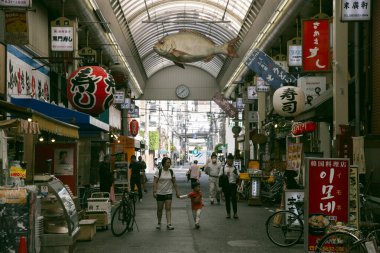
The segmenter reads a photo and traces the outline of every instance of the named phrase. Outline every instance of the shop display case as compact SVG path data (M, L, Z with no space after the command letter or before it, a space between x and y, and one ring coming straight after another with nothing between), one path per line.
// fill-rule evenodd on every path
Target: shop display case
M72 196L60 180L54 177L50 177L47 181L36 181L36 185L38 186L41 199L41 216L43 216L44 223L43 221L44 232L41 236L41 252L70 252L75 241L79 230L79 222L76 207Z

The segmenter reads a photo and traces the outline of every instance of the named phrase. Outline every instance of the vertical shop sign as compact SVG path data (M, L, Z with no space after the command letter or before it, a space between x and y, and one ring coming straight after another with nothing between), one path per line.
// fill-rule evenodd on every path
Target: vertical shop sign
M349 193L349 168L350 164L349 159L343 159L305 158L306 174L307 185L306 194L307 203L306 208L306 216L308 219L308 225L304 227L307 240L306 246L309 253L315 251L317 240L323 236L326 232L327 226L331 223L341 222L345 223L348 221ZM332 242L331 243L328 248L332 250L331 252L339 252L339 247Z
M257 97L256 86L248 86L247 89L247 99L250 100L258 99Z
M6 44L20 45L24 45L29 43L28 29L27 16L27 12L25 11L6 11L4 12L5 22L5 28L4 39Z
M274 60L262 51L256 48L253 51L251 55L245 63L248 67L250 69L256 73L256 74L262 78L275 90L282 86L283 84L288 83L293 83L297 80L295 77L287 72L280 66L273 61Z
M223 95L219 92L216 92L214 95L213 100L229 117L233 118L238 114L238 110L230 103L229 103L227 99L225 99Z
M303 23L303 53L302 51L303 67L304 71L330 71L329 56L329 31L330 19L312 19L310 20L304 20Z
M362 1L354 0L341 0L341 20L344 21L366 21L371 20L371 0L360 0Z
M73 31L74 31L73 23L68 19L64 17L61 17L51 22L51 50L54 51L73 51L74 49L74 35Z
M5 83L6 64L6 60L5 45L4 45L0 43L0 95L2 95L6 94Z
M263 78L255 76L257 77L255 77L256 79L256 87L257 85L256 91L259 92L269 92L270 90L270 86L266 83L265 82Z
M302 66L302 45L289 45L288 50L289 57L288 58L288 65L291 66Z
M50 69L42 64L38 61L34 60L30 55L16 47L8 44L7 49L7 58L6 69L7 76L6 80L7 90L7 94L9 97L14 96L26 95L27 96L38 99L50 100L50 80L49 73Z

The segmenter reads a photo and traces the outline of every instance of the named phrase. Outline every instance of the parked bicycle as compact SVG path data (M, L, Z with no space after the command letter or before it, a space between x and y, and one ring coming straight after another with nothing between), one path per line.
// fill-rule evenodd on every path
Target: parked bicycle
M114 212L112 217L111 224L111 230L113 235L118 237L124 234L127 230L132 232L133 228L133 224L135 223L135 203L137 202L138 194L134 192L130 192L124 189L121 200L119 205Z
M345 226L339 225L337 226L331 226L328 233L323 237L319 240L316 246L316 253L342 252L353 253L372 253L379 252L378 247L376 242L376 238L379 234L380 230L375 230L371 232L366 236L358 229Z
M303 235L304 225L303 218L304 212L304 201L294 201L289 204L295 206L294 211L290 211L286 210L276 212L269 217L266 222L266 230L268 238L275 244L282 247L287 247L295 244L300 241Z
M326 235L320 239L316 247L316 253L321 253L336 252L339 248L339 252L362 253L367 253L379 252L380 240L380 233L379 224L374 222L372 210L368 204L367 197L368 188L360 187L365 190L360 195L360 213L361 215L359 229L340 225L341 226L330 226Z

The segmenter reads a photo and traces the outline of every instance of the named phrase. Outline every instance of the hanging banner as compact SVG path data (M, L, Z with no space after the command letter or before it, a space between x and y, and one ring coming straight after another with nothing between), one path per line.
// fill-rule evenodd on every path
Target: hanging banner
M282 67L275 63L273 59L259 49L255 48L251 55L245 63L245 65L266 81L271 87L275 90L285 84L290 83L296 83L296 78L292 75L285 71Z
M330 23L330 19L313 19L309 20L303 20L303 50L302 54L303 66L304 71L330 71L329 55Z
M341 0L341 20L344 21L367 21L371 20L371 0L362 0L360 1L356 0Z
M19 45L24 45L29 43L27 13L26 11L4 11L5 23L5 28L4 39L6 44Z
M329 224L339 222L348 223L349 199L349 168L350 164L349 159L341 159L337 158L333 159L319 158L305 158L306 178L306 192L305 199L307 199L305 217L308 221L305 227L307 253L315 252L315 248L318 240L325 234ZM345 247L338 243L332 240L330 245L328 245L330 252L347 252L341 247Z
M54 51L73 51L74 49L74 30L73 23L68 19L64 17L61 17L57 19L52 21L51 22L51 50Z
M214 95L213 100L229 117L233 118L238 114L238 110L230 103L229 102L220 92L216 92Z

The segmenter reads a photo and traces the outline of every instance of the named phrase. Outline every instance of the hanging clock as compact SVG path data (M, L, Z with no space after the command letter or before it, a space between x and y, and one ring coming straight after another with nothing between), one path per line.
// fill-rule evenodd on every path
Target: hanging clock
M186 85L182 84L176 87L176 94L179 98L183 99L188 97L190 93L190 91L188 87Z

